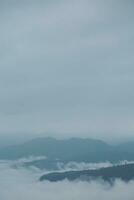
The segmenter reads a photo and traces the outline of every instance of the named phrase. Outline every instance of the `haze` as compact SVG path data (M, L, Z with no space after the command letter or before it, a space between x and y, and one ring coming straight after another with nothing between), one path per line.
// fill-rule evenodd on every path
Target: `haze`
M29 134L37 136L40 135L44 136L67 137L73 136L80 137L91 137L103 139L107 139L132 138L134 129L134 97L133 93L134 83L134 53L133 1L129 0L110 1L88 0L73 0L41 1L0 0L0 103L0 136L16 134L19 137Z

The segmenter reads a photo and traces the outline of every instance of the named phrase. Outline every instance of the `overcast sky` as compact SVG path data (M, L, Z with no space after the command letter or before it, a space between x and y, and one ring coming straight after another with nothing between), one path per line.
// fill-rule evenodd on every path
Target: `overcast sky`
M134 134L134 13L134 2L130 0L55 0L0 0L0 134L10 134L15 133L19 134L26 133L41 134L44 136L48 134L63 137L72 136L107 138L132 137Z

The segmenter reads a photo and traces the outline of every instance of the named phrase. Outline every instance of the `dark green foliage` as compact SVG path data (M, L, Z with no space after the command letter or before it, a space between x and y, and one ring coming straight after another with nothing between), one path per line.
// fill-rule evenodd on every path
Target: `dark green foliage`
M101 178L106 181L111 182L115 179L118 178L123 180L124 181L129 181L134 179L134 164L128 164L124 165L116 166L104 168L93 170L89 170L75 171L61 172L51 173L44 175L40 178L40 181L47 180L54 182L59 181L66 179L71 180L81 179L88 180L99 178Z

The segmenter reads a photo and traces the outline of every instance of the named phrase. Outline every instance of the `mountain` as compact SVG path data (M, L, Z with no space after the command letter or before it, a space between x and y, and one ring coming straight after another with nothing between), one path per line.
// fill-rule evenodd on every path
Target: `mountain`
M71 181L78 179L83 180L89 181L92 180L99 178L101 178L105 181L111 182L111 183L117 178L124 180L122 181L127 181L134 180L134 164L125 164L127 165L122 165L110 167L93 170L88 170L76 171L58 172L46 174L40 177L40 181L49 180L47 181L55 182L60 181L66 179L70 180Z
M37 138L24 143L19 145L9 146L5 148L1 148L0 151L0 159L14 160L22 158L27 158L31 156L36 157L40 157L44 156L48 159L43 158L36 160L30 161L25 163L26 166L30 166L33 165L40 168L55 169L53 170L57 169L57 162L61 162L65 164L72 161L75 162L83 162L87 163L90 162L95 163L109 161L113 163L119 162L119 161L123 160L127 160L129 161L134 160L134 150L133 145L131 145L131 149L129 144L124 144L116 146L113 146L106 143L100 140L90 139L72 138L70 139L60 140L52 138Z
M118 150L126 152L132 152L133 154L134 150L134 141L131 141L123 143L119 145L118 146Z
M38 138L25 143L21 145L9 146L10 147L0 149L0 159L18 159L23 157L36 156L45 156L49 158L50 159L58 159L70 161L71 160L80 160L87 159L88 161L89 154L94 154L97 152L105 152L110 149L110 146L103 142L104 141L89 139L85 139L73 138L66 140L59 140L52 138Z

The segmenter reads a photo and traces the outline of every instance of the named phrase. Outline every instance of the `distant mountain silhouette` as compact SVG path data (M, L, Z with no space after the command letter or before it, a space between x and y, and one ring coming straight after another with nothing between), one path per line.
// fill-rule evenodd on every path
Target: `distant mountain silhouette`
M66 140L59 140L52 138L39 138L32 140L21 145L10 146L2 149L0 149L0 159L17 159L22 157L35 156L40 156L44 155L48 157L50 159L59 159L70 160L74 160L74 158L79 160L84 159L82 158L87 159L89 153L101 152L105 152L110 149L110 146L105 143L104 142L99 140L87 139L73 138Z
M134 153L134 141L128 141L130 142L126 142L119 145L118 145L117 149L118 147L118 150L126 152L130 152Z
M39 168L56 169L56 163L59 162L67 163L71 161L78 162L96 162L94 163L109 161L114 163L123 160L134 160L134 143L131 142L131 145L128 143L116 146L113 146L106 143L100 140L90 139L73 138L64 140L59 140L52 138L38 138L24 143L20 145L8 146L10 147L2 148L0 150L0 159L3 159L14 160L22 158L26 158L30 156L38 157L39 156L45 156L48 158L46 159L31 161L26 163L27 166L32 165L39 167Z

